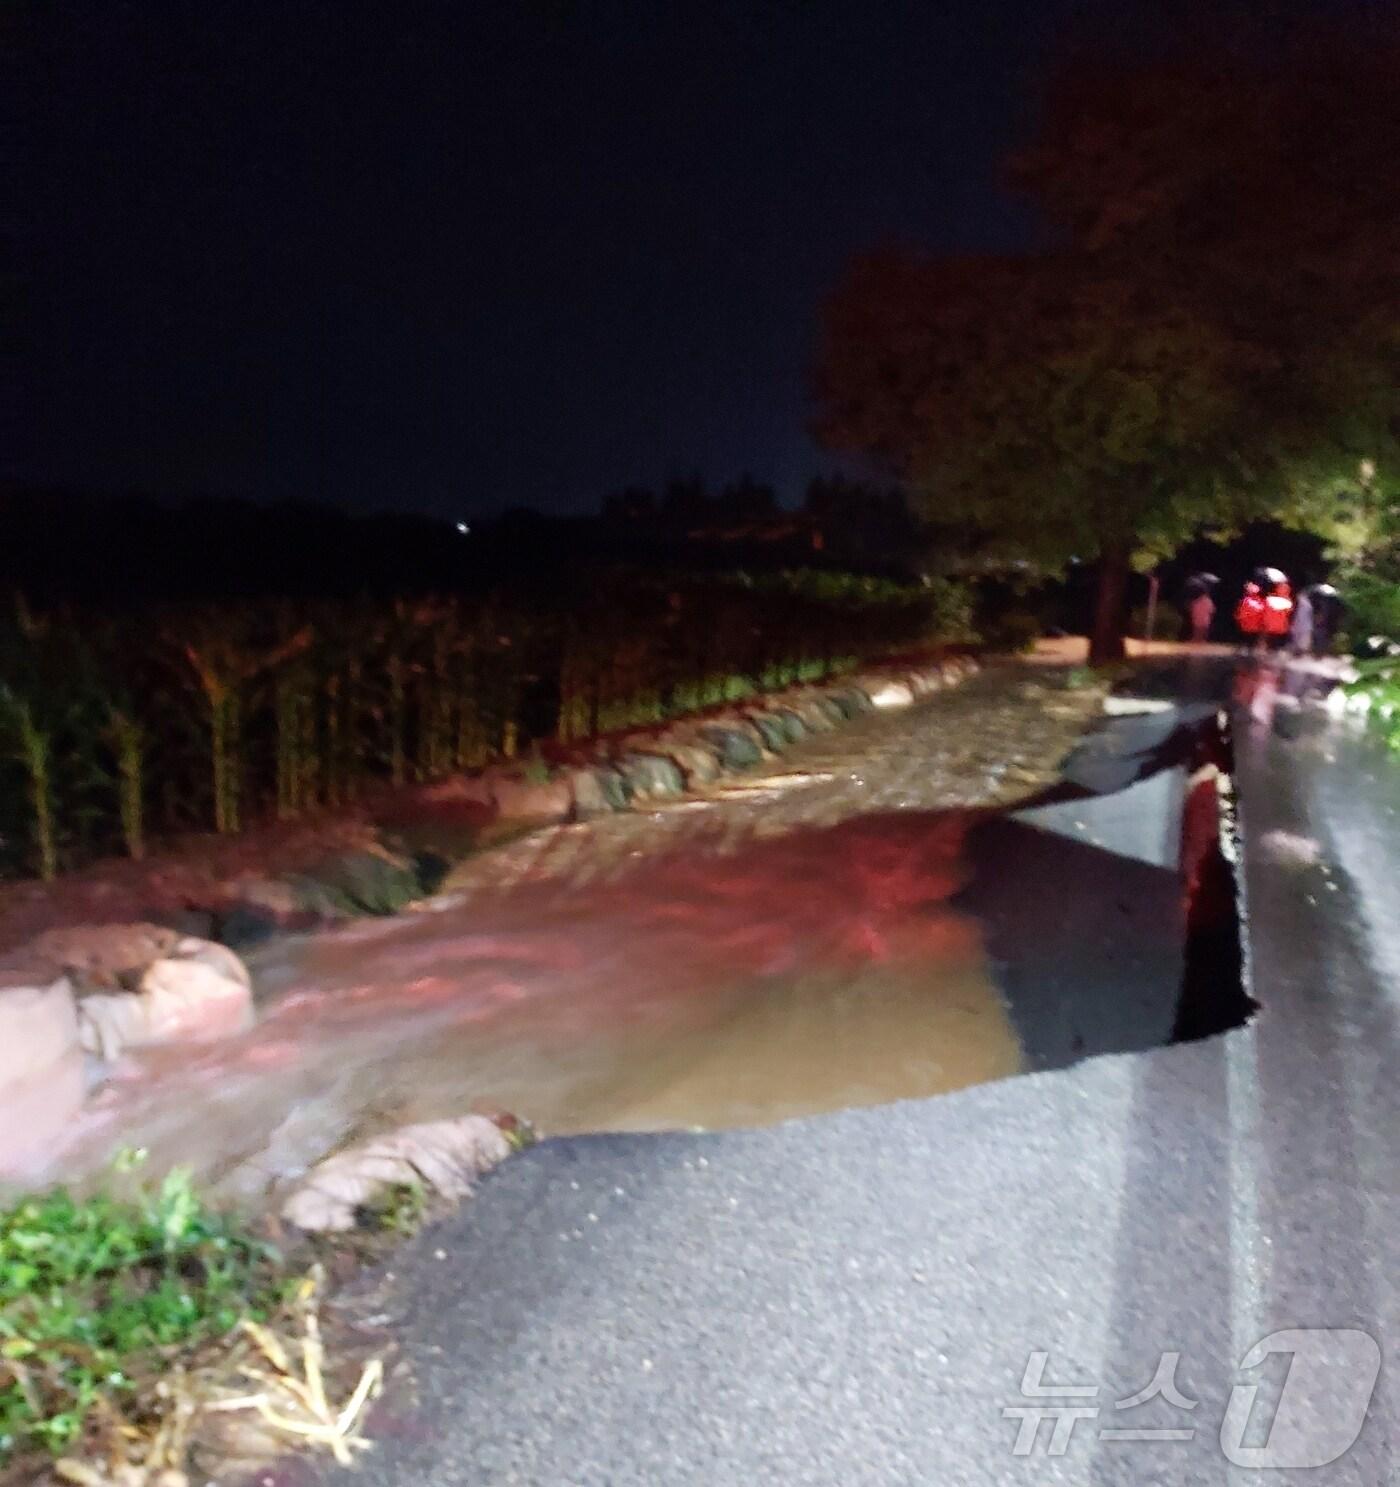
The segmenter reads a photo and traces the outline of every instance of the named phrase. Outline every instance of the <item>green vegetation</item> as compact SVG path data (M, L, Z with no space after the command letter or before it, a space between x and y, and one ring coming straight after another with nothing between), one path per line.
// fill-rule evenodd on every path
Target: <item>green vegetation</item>
M518 1152L536 1144L540 1138L534 1128L529 1124L513 1120L502 1128L512 1152Z
M414 1235L428 1219L428 1196L422 1182L394 1184L384 1191L364 1217L372 1228L404 1237Z
M77 1198L61 1190L23 1200L0 1213L0 1459L40 1448L58 1454L80 1447L89 1429L125 1420L139 1427L157 1381L171 1368L249 1320L260 1321L277 1308L288 1293L288 1280L277 1252L237 1222L208 1210L183 1173L174 1172L155 1191L127 1199L104 1196Z
M1400 658L1387 656L1358 663L1359 677L1347 687L1349 695L1365 708L1369 720L1381 733L1391 748L1400 751Z
M1216 35L1208 49L1135 66L1079 60L1052 86L1034 140L1009 166L1014 180L1054 230L1054 247L1015 255L939 257L895 250L858 259L827 306L817 377L819 434L830 447L872 458L908 485L929 516L960 524L985 548L1053 572L1075 557L1095 561L1100 575L1092 660L1120 658L1131 564L1158 559L1200 531L1230 532L1259 517L1287 519L1330 536L1395 496L1400 475L1400 429L1394 420L1394 388L1400 384L1400 197L1387 185L1400 139L1396 44L1339 34L1276 48Z
M1345 597L1345 637L1349 649L1358 659L1359 678L1347 689L1393 748L1400 750L1400 658L1394 653L1400 646L1400 503L1374 475L1363 483L1333 537L1340 560L1336 579Z
M1358 655L1370 655L1379 643L1400 642L1400 502L1376 472L1359 487L1331 536L1338 562L1336 582L1344 595L1346 634L1350 649Z
M1357 662L1358 677L1347 689L1354 706L1365 709L1368 719L1392 748L1400 752L1400 656L1393 653L1400 644L1400 504L1367 483L1338 536L1342 563L1338 576L1346 601L1346 638L1351 651L1360 658Z
M153 836L191 830L238 831L252 822L352 804L376 787L422 781L524 753L535 776L548 770L548 749L763 691L831 675L871 655L933 639L970 639L969 605L963 587L943 580L922 586L827 572L698 577L626 572L545 596L167 606L119 617L71 607L40 616L19 600L0 620L0 873L28 872L47 878L103 855L143 856Z
M1374 638L1400 641L1400 582L1389 580L1377 574L1358 570L1344 575L1347 637L1353 650L1363 654Z

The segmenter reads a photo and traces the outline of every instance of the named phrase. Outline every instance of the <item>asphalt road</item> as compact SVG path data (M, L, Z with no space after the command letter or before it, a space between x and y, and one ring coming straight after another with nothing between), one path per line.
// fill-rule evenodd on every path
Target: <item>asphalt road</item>
M1268 697L1256 695L1238 733L1251 988L1264 1007L1251 1026L1201 1043L1100 1057L927 1100L729 1134L589 1137L548 1142L508 1163L457 1216L418 1238L393 1266L419 1398L389 1400L377 1421L381 1441L356 1478L379 1487L515 1483L587 1487L920 1484L1230 1484L1272 1478L1251 1469L1250 1448L1305 1463L1348 1445L1347 1419L1372 1363L1367 1336L1389 1351L1399 1333L1400 1119L1396 1018L1400 769L1361 745L1312 730L1286 739L1269 726ZM1384 1370L1354 1444L1329 1466L1273 1472L1272 1479L1374 1487L1397 1480L1400 1370ZM1269 1333L1292 1328L1340 1329L1302 1340L1272 1439L1266 1434L1289 1354L1242 1370L1244 1354ZM1236 1384L1262 1384L1252 1426L1243 1431L1223 1421ZM1066 924L1058 943L1095 962L1095 926ZM1052 1411L1028 1454L1014 1450L1026 1408ZM1156 1376L1169 1393L1124 1409ZM1183 1432L1187 1438L1121 1439L1104 1432ZM1068 845L1048 852L1042 869L1069 862Z

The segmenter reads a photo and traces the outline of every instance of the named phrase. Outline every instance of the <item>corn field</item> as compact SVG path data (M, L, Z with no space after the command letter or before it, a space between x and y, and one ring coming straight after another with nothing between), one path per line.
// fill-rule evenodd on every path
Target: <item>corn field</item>
M829 673L866 656L931 638L967 639L967 596L951 583L918 588L830 573L801 572L754 579L592 575L589 589L540 598L444 596L394 600L266 602L158 608L118 615L67 608L39 614L19 598L0 620L0 872L45 878L112 853L141 858L154 837L191 831L237 832L257 821L352 805L374 790L429 780L528 752L544 758L595 734L642 724Z

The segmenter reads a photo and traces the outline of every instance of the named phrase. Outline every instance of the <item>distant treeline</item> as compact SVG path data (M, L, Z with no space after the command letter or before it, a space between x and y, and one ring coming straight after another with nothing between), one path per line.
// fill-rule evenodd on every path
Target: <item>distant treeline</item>
M555 517L524 509L480 518L466 508L454 519L407 514L352 515L333 507L297 502L269 504L219 499L176 502L138 496L96 496L50 489L0 490L0 587L22 590L37 600L105 603L267 596L327 597L426 591L480 593L488 590L552 588L559 571L620 564L702 572L778 570L798 566L908 578L917 577L930 550L949 547L911 517L901 495L840 481L814 481L800 510L783 511L771 488L747 480L710 492L698 481L676 481L659 492L630 488L604 500L600 515Z
M193 830L237 831L253 819L350 804L378 787L425 781L497 758L536 753L540 764L590 734L647 723L840 669L857 659L933 638L968 639L970 606L963 587L947 580L915 585L823 571L712 575L623 568L558 571L548 589L496 588L473 594L415 584L398 597L209 599L210 576L244 572L231 553L214 551L176 586L199 600L147 602L144 572L123 568L115 554L107 585L84 602L45 603L22 592L0 614L0 871L49 875L108 853L142 856L151 834ZM267 550L253 513L238 507L239 536L256 564ZM55 529L49 552L87 552L100 536ZM441 573L440 527L418 550L427 575ZM417 529L410 523L367 530L403 537ZM339 537L363 530L349 522L332 526ZM289 560L271 551L273 571Z

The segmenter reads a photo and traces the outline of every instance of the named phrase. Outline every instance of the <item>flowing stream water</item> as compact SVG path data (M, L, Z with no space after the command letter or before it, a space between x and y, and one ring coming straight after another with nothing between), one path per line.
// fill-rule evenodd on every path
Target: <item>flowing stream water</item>
M667 806L544 831L470 862L424 910L265 946L252 960L262 1010L256 1031L233 1044L154 1052L135 1061L96 1095L62 1162L68 1172L91 1170L119 1143L148 1147L156 1163L184 1162L228 1192L251 1197L355 1134L484 1107L512 1111L547 1133L745 1125L944 1091L1017 1072L1023 1058L976 921L949 903L967 877L963 841L978 818L1040 789L1098 708L1098 694L1066 690L1032 666L1005 666L903 712L870 716L802 744L761 771Z

